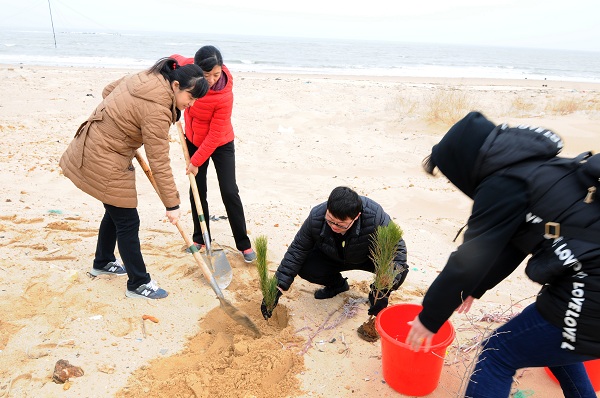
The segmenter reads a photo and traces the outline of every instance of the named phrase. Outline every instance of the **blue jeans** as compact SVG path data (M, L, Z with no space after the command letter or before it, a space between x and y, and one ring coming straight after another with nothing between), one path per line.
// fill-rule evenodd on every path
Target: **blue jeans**
M531 304L520 314L499 328L484 342L484 346L470 379L465 396L469 398L508 398L510 393L513 377L518 369L532 367L549 367L559 382L566 398L597 398L582 362L596 358L578 354L560 348L561 342L561 329L547 322L536 309L535 304Z

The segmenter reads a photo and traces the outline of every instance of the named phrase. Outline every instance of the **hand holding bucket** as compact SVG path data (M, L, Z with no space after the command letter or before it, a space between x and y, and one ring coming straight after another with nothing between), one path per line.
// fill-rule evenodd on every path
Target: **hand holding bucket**
M428 352L430 348L434 333L430 332L420 321L418 314L413 321L407 323L411 328L406 339L405 343L412 347L413 351L418 352L424 342L424 352ZM468 296L455 311L458 313L468 313L475 299L471 296Z
M429 352L434 334L422 325L418 316L418 315L412 320L414 321L407 322L407 325L411 327L405 342L407 344L411 347L413 351L418 352L422 345L424 352Z
M417 325L414 318L422 311L422 306L415 304L398 304L384 309L377 315L375 327L381 338L383 376L387 384L399 393L410 396L422 396L430 394L437 388L440 378L447 347L453 342L455 335L454 329L449 320L445 322L437 333L431 335L425 340L425 347L421 347L421 338L426 336L415 333L413 339L416 339L414 344L406 344L410 327L409 323L413 323L413 330ZM413 346L420 347L415 352Z

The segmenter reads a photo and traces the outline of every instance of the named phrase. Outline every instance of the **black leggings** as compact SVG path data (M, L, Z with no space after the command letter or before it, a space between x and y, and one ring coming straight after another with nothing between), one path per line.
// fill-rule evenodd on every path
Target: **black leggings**
M140 219L136 208L122 208L104 204L105 212L104 216L100 224L97 244L94 262L93 264L94 268L101 269L109 263L115 261L115 255L114 253L117 243L120 254L128 275L127 290L134 290L141 285L150 282L151 278L146 271L146 267L143 259L140 246L139 233Z
M241 251L251 248L251 243L247 233L246 223L243 206L239 194L239 190L236 182L235 167L235 155L234 140L217 148L206 162L200 166L197 174L195 177L199 192L202 209L210 238L210 230L209 226L210 216L207 199L207 169L212 158L216 172L222 199L233 235L237 249ZM193 239L196 243L204 244L204 241L193 195L190 188L190 200L194 226ZM198 148L187 140L186 141L191 158Z

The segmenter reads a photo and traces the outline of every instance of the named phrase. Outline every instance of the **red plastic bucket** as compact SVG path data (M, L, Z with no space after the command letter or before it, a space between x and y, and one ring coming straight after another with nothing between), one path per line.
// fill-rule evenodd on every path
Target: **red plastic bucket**
M429 352L425 353L422 347L418 352L414 352L408 345L404 343L411 327L406 323L413 320L422 310L422 306L414 304L400 304L385 308L377 316L375 325L381 339L383 376L388 385L401 394L412 396L423 396L431 393L437 388L439 381L447 348L452 342L455 336L455 331L450 322L446 321L433 338L431 347Z
M592 384L595 391L600 391L600 359L595 360L583 362L585 367L589 378L590 378ZM545 372L549 375L551 379L558 383L558 381L552 373L549 368L545 367Z

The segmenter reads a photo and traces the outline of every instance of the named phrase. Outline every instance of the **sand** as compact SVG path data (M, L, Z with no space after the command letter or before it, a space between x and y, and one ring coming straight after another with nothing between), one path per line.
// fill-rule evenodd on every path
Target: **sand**
M176 228L166 221L162 205L142 172L137 170L142 249L150 274L171 294L165 300L153 301L126 298L124 277L89 277L103 206L82 192L62 175L57 162L80 124L98 104L103 86L132 71L120 70L1 65L0 131L4 140L1 147L0 194L0 397L401 397L383 379L380 342L365 342L355 330L368 319L366 299L372 275L360 271L348 272L350 290L330 300L315 301L311 293L318 287L297 278L268 323L262 319L259 309L261 298L254 265L246 264L235 249L219 193L213 167L209 168L209 205L216 220L210 223L216 246L223 247L234 270L233 282L224 292L226 298L256 324L262 334L259 338L226 315L191 255L183 252L184 243ZM402 288L391 296L390 304L417 303L462 238L452 241L468 217L471 202L442 177L432 178L421 171L420 162L453 122L471 110L480 110L496 123L531 124L553 129L565 139L565 156L600 148L600 84L555 81L368 77L235 73L234 126L236 134L237 176L251 238L267 235L270 267L273 272L311 207L325 200L335 186L346 185L379 202L404 230L410 272ZM437 389L429 397L458 397L480 335L531 302L539 287L526 278L521 267L474 305L469 316L455 314L451 319L457 336L448 352ZM514 388L515 396L561 397L560 388L540 369L519 370ZM175 126L172 128L171 164L182 197L183 226L191 234L192 222L187 193L189 186ZM51 380L56 362L65 359L85 372L62 385ZM142 319L147 314L159 322Z

